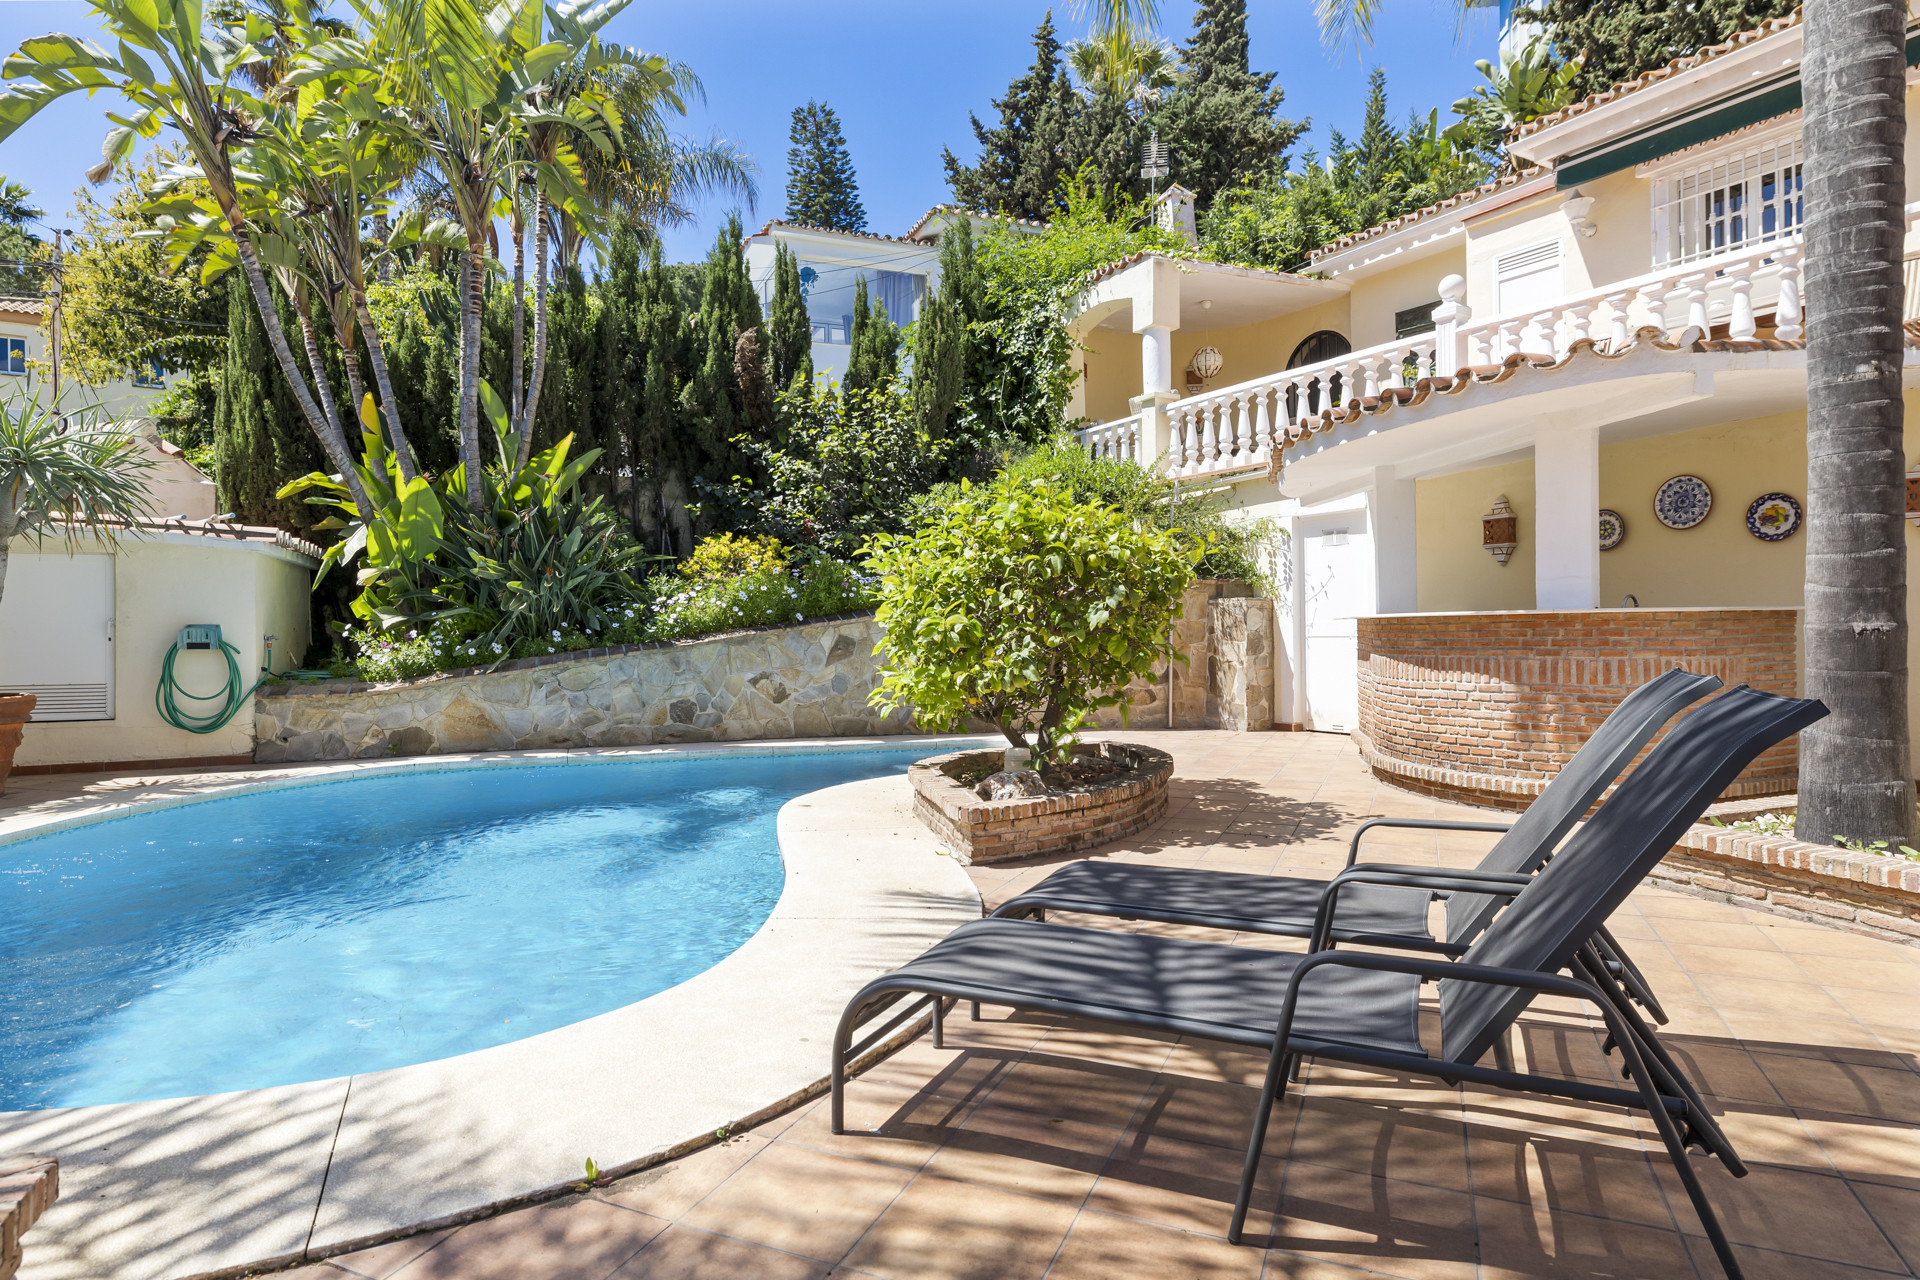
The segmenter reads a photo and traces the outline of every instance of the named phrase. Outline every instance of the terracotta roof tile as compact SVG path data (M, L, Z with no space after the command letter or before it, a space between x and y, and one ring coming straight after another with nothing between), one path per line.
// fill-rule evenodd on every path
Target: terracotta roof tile
M1340 238L1309 252L1310 262L1431 217L1478 201L1486 196L1521 184L1546 172L1542 167L1530 167L1511 173L1502 175L1481 185L1361 231Z
M0 296L0 312L11 312L23 314L45 314L49 305L46 299L39 297L9 296Z
M1755 28L1737 33L1724 42L1702 48L1599 93L1593 94L1556 112L1539 117L1515 129L1511 137L1520 138L1569 120L1723 56L1738 49L1799 25L1801 21L1801 10L1796 8L1792 14L1769 20Z

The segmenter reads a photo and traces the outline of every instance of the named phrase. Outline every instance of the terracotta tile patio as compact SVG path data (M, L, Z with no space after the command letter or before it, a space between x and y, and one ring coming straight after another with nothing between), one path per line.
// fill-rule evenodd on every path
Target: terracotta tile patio
M1214 1045L1142 1038L990 1009L978 1024L956 1013L943 1051L919 1040L849 1086L849 1135L831 1136L820 1101L689 1156L601 1189L283 1273L304 1280L485 1280L876 1276L913 1280L1033 1277L1716 1277L1720 1272L1648 1123L1618 1111L1311 1065L1275 1120L1249 1232L1258 1247L1230 1247L1223 1238L1262 1058ZM1673 1016L1664 1032L1753 1168L1741 1181L1704 1158L1695 1163L1752 1280L1914 1275L1920 1264L1920 950L1643 886L1611 923ZM1332 875L1354 827L1368 815L1477 817L1477 813L1376 784L1347 740L1319 734L1126 734L1171 751L1177 759L1174 806L1160 825L1096 856L1289 874ZM1591 1019L1568 1005L1536 1004L1515 1031L1516 1057L1541 1069L1603 1079L1614 1070ZM1384 831L1374 853L1401 862L1472 864L1489 837ZM973 870L990 905L1045 875L1053 862Z

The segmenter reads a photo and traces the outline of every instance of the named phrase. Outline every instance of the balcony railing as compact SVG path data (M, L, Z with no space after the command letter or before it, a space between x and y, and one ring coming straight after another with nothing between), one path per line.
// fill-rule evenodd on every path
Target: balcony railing
M1461 370L1498 365L1514 354L1543 359L1563 359L1577 342L1590 341L1608 354L1627 350L1650 328L1663 334L1690 327L1704 334L1723 323L1732 340L1756 337L1756 315L1773 312L1775 337L1791 340L1803 336L1799 278L1802 243L1797 239L1762 244L1568 296L1551 307L1473 321L1458 276L1442 281L1434 331L1174 401L1167 408L1170 441L1163 459L1147 457L1142 415L1086 428L1076 438L1095 455L1132 460L1176 478L1220 476L1267 466L1276 448L1304 433L1304 424L1329 407L1378 398L1429 377L1450 377Z

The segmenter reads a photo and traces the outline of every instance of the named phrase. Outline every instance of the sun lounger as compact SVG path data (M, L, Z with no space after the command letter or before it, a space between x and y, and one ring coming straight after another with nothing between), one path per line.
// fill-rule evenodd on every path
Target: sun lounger
M1398 818L1378 818L1361 825L1350 845L1348 867L1357 865L1363 838L1376 828L1410 828L1504 833L1474 870L1487 878L1487 891L1461 890L1446 895L1446 937L1434 939L1427 920L1434 891L1386 883L1361 884L1343 893L1328 936L1335 941L1461 954L1511 896L1510 892L1544 864L1565 836L1671 717L1721 686L1719 679L1675 668L1630 692L1513 824ZM1088 859L1068 865L993 911L997 918L1042 918L1048 910L1311 938L1328 881ZM1667 1019L1642 978L1609 936L1599 941L1611 971L1660 1023Z
M1689 1163L1687 1147L1699 1142L1738 1177L1746 1171L1693 1089L1606 976L1593 939L1607 918L1690 825L1755 756L1827 714L1821 703L1762 694L1742 686L1715 700L1678 724L1552 860L1518 892L1460 959L1327 949L1301 954L1012 919L989 919L964 925L914 961L866 985L849 1003L836 1033L830 1064L831 1125L843 1133L845 1065L924 1007L933 1009L936 1039L947 1000L973 1000L1266 1050L1268 1066L1228 1237L1239 1242L1270 1113L1294 1057L1303 1056L1649 1112L1728 1277L1740 1277L1736 1260ZM1523 1010L1540 995L1570 997L1598 1010L1632 1087L1624 1088L1479 1065ZM1423 981L1437 981L1441 1040L1435 1052L1419 1036L1419 996ZM1473 885L1427 867L1431 887L1471 893ZM855 1045L855 1031L914 996L919 996Z

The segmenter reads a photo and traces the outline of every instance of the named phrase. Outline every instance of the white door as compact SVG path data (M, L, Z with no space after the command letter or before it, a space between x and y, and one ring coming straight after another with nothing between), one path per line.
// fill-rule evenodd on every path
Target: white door
M0 604L0 689L36 694L33 721L112 719L114 714L113 683L114 556L107 554L66 555L50 540L44 553L15 551L11 556Z
M1368 512L1363 509L1300 518L1294 531L1299 549L1303 660L1306 712L1302 722L1311 730L1349 732L1357 725L1357 617L1374 613L1374 571Z

